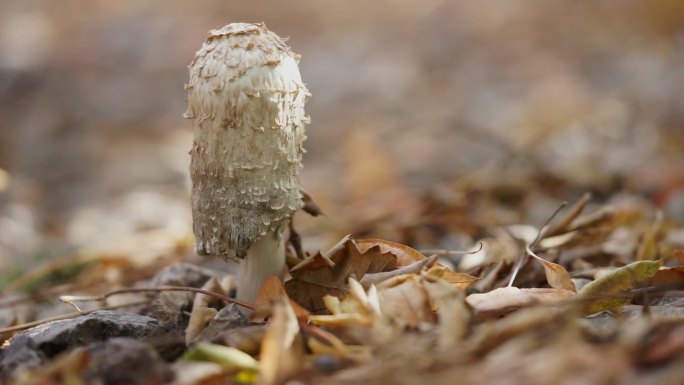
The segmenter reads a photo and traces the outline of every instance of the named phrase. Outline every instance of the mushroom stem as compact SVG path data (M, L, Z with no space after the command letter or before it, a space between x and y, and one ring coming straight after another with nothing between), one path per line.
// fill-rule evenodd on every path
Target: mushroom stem
M266 235L251 245L244 260L240 264L239 280L237 288L237 299L250 303L254 303L261 286L269 276L273 276L282 277L285 266L285 249L286 243L285 230L288 224L284 222L277 231Z

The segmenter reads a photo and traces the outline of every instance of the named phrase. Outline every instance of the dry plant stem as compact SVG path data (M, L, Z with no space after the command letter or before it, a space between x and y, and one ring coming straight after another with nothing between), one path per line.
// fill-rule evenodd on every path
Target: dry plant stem
M561 234L568 231L575 220L579 216L591 199L592 197L590 193L585 193L581 198L570 207L567 213L560 218L560 220L555 223L549 225L546 230L544 234L547 238L548 237Z
M433 255L427 258L391 271L367 274L364 275L360 281L361 285L366 289L373 285L376 285L388 279L405 274L413 274L419 272L424 267L430 267L437 262L438 257L437 255Z
M293 220L290 220L289 225L289 243L293 248L298 259L303 260L305 259L305 255L302 247L302 243L301 238L299 234L294 227Z
M478 249L473 251L461 251L457 250L437 249L427 249L419 250L420 253L425 254L431 254L429 255L435 254L440 256L447 255L460 255L458 256L466 255L470 255L475 254L481 251L483 247L483 243L478 241Z
M66 319L74 318L79 316L86 315L99 310L111 310L128 307L132 307L149 303L149 301L141 301L132 303L106 306L87 311L80 311L60 315L43 319L21 324L6 328L0 329L0 334L28 329L48 322Z
M72 302L87 301L103 301L112 296L123 294L149 292L183 291L203 294L231 303L241 306L248 309L253 310L254 306L241 300L229 297L223 294L192 287L174 286L161 286L163 287L145 288L130 288L117 290L98 296L63 296L59 298L64 302L68 303L78 309Z
M509 281L508 287L513 287L513 285L518 273L527 262L529 260L529 256L527 253L527 249L532 250L538 243L542 238L544 234L545 230L553 219L569 202L565 201L561 203L561 204L547 220L538 232L535 238L525 249L520 255L515 266Z
M302 200L304 204L302 210L312 216L316 217L324 214L322 210L316 203L310 195L304 191L301 192L303 196Z
M322 329L321 328L303 323L300 322L300 326L303 331L323 340L339 352L346 356L349 355L350 352L346 345L338 338L333 334Z

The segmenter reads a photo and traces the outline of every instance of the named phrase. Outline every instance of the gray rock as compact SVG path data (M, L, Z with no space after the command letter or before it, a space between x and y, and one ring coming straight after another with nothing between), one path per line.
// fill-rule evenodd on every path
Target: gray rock
M191 309L193 299L196 293L188 292L160 292L144 313L158 320L163 328L173 333L182 334L187 326L189 318L187 314ZM151 286L183 286L200 288L206 281L214 275L212 271L187 263L180 263L163 268L151 281Z
M210 278L215 275L212 271L189 263L179 263L167 267L161 270L152 278L151 285L154 286L179 286L200 287Z
M188 323L189 319L188 312L191 310L194 293L188 292L161 292L143 313L158 320L161 328L175 334L182 335Z
M9 346L2 350L0 357L0 378L8 378L19 367L33 368L37 367L58 354L74 347L81 346L115 337L130 337L138 339L163 334L158 321L150 317L135 314L111 311L97 311L90 314L72 319L53 321L32 328L18 334L13 337Z
M89 355L89 361L84 371L85 383L96 383L106 385L131 385L162 384L173 380L173 373L170 367L151 346L143 342L129 338L115 338L104 342L100 342L90 345L86 349Z
M231 303L220 310L214 317L207 326L197 337L194 341L213 341L226 331L232 329L248 325L249 321L241 312L238 305Z

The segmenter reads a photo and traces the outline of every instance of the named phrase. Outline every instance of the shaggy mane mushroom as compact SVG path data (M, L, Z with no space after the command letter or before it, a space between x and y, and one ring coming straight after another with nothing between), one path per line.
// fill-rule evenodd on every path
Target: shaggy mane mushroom
M252 302L263 281L270 275L281 276L285 266L285 233L291 218L303 205L299 179L305 134L304 125L310 122L303 109L310 94L301 79L298 67L299 55L293 53L283 40L263 24L234 23L217 30L213 30L189 66L188 107L185 117L193 120L194 142L191 150L192 210L197 253L201 255L219 256L242 263L237 298Z

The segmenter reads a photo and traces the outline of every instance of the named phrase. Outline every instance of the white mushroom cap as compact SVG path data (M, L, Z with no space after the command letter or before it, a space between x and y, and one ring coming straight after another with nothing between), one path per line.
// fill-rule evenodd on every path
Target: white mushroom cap
M284 41L263 24L232 23L219 30L213 30L189 67L188 108L185 117L193 120L195 138L191 152L192 206L197 252L202 255L214 255L232 259L242 259L252 244L267 234L276 232L302 205L298 173L301 165L305 135L304 125L310 121L303 110L309 93L302 81L298 67L299 56L293 53Z

